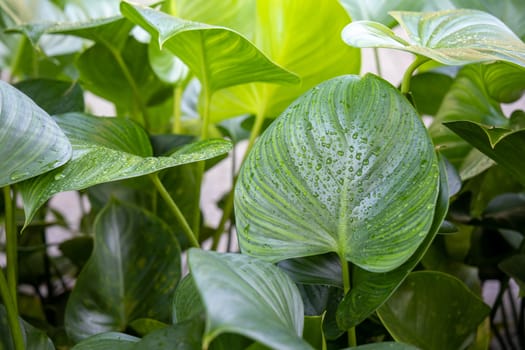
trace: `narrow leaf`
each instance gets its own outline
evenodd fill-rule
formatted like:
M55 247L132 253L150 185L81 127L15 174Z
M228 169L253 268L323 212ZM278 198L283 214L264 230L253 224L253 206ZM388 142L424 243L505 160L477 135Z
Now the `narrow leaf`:
M238 254L222 254L195 249L189 249L189 267L206 309L207 316L204 339L204 346L221 333L233 333L240 334L255 340L267 346L280 349L312 349L301 337L303 326L303 305L298 291L293 282L281 271L273 265L250 257Z
M431 225L438 191L438 167L432 144L420 119L411 105L395 88L379 78L368 74L363 78L348 76L333 79L320 85L298 99L267 129L249 155L241 170L235 193L235 209L240 245L244 253L271 261L333 252L366 270L380 272L393 270L404 262L413 254L424 239Z
M240 34L228 28L184 20L149 8L122 2L121 11L129 20L147 30L158 43L160 47L165 47L182 60L199 79L204 84L213 92L226 87L254 81L262 81L280 83L299 83L298 77L273 63L249 41Z
M423 349L459 349L482 321L490 313L490 308L485 304L459 280L449 275L438 272L424 271L410 274L402 285L388 301L385 305L378 310L378 314L395 340L415 345Z
M0 157L2 161L2 168L0 172L0 187L12 184L42 174L58 167L65 163L70 159L72 152L71 145L64 133L52 118L28 97L7 83L0 81Z
M231 144L224 140L210 140L193 143L179 149L168 156L153 157L151 147L148 136L141 127L131 121L118 118L101 118L78 113L63 115L55 119L66 134L73 146L73 156L70 162L64 166L53 171L25 182L19 186L24 200L24 208L26 215L26 224L31 221L37 209L48 199L56 193L73 190L80 190L97 184L140 176L156 172L167 168L212 158L228 152L231 148Z
M359 21L351 23L342 31L343 39L347 44L358 47L379 47L396 49L427 57L441 63L448 65L462 65L471 63L491 61L504 61L525 67L525 43L504 24L501 20L486 12L476 10L458 9L433 12L421 12L393 11L389 14L394 17L408 35L407 41L398 36L387 27L379 23L368 21Z
M113 331L123 331L132 320L145 317L166 320L170 317L169 305L173 291L181 275L180 248L170 228L164 223L151 214L134 207L112 202L97 216L94 227L95 234L93 254L81 272L66 307L65 322L68 335L73 339L78 341L99 333Z

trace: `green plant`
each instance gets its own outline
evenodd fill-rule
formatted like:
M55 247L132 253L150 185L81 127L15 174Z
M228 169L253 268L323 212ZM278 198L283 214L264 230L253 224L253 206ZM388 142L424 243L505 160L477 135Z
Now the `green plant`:
M344 349L488 349L492 340L503 348L524 347L524 217L523 110L504 115L501 105L519 100L524 90L525 32L519 15L525 6L511 0L502 2L455 0L447 2L379 1L373 5L364 1L166 1L151 7L116 1L38 1L39 7L29 9L30 2L0 2L0 69L8 82L0 81L0 147L6 265L0 276L0 347L10 349ZM233 187L221 200L222 219L212 228L200 209L203 175L243 141L248 146L240 172L232 174ZM399 90L375 74L358 75L361 53L356 47L388 48L412 52L416 57L406 70ZM82 202L89 203L76 230L49 202L57 193L76 190ZM83 95L88 90L115 105L114 119L87 114ZM59 225L73 233L52 255L46 232ZM482 283L497 279L500 288L491 307L481 300ZM228 243L227 252L218 252L219 242L238 237L241 255ZM408 35L405 40L390 29L399 23ZM433 117L427 129L421 116ZM520 286L519 297L514 296L513 282Z

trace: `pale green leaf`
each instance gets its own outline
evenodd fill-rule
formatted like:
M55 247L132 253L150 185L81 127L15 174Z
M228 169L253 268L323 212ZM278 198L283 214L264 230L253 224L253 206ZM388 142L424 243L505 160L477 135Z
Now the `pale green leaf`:
M342 31L343 40L349 45L359 47L381 47L401 50L429 58L447 65L462 65L470 63L490 61L504 61L518 65L525 66L525 43L504 24L501 20L483 11L462 9L433 12L421 12L393 11L389 14L394 17L408 35L407 41L398 36L387 27L379 23L368 21L359 21L351 23Z
M64 133L51 117L28 97L7 83L0 81L0 158L2 162L2 168L0 172L0 187L12 184L45 173L62 165L70 159L72 152L71 145Z
M424 9L426 0L384 0L366 1L344 0L340 0L340 2L349 14L353 21L367 20L379 22L389 27L393 27L396 23L394 19L387 13L393 10L416 11L420 11Z
M48 199L56 193L73 190L80 190L97 184L150 174L167 168L212 158L228 152L231 148L231 144L227 141L219 139L202 141L190 144L180 148L168 156L153 157L149 139L145 131L135 123L125 119L95 117L78 113L72 113L56 117L56 121L65 132L73 147L73 155L71 161L61 167L36 178L31 179L20 184L20 191L24 200L24 208L26 215L26 224L30 222L38 208Z
M244 34L253 39L257 46L275 62L300 76L301 84L291 86L257 83L244 86L238 86L219 91L213 96L211 110L211 120L218 121L244 114L256 114L261 118L275 118L295 99L314 86L326 80L345 74L358 73L360 68L360 51L350 47L338 39L341 31L350 20L344 9L336 0L310 1L297 0L284 2L279 0L256 1L250 20L253 26Z
M228 28L184 20L149 8L122 2L121 11L129 20L147 30L158 43L160 47L165 47L180 58L209 90L213 92L226 87L254 81L263 81L275 83L296 83L300 81L298 77L273 63L247 39L235 31Z
M275 266L248 256L237 254L222 254L195 249L190 249L188 261L190 270L205 307L207 317L204 338L204 347L220 334L225 333L233 333L240 334L255 340L267 346L278 349L312 349L301 337L303 329L303 304L298 291L293 282L281 271Z
M179 58L169 51L160 49L157 43L152 42L148 47L148 56L151 67L159 79L166 83L175 84L182 82L187 78L189 72L188 68Z
M72 293L68 301L65 314L65 323L68 336L77 341L99 333L113 331L123 331L132 320L145 317L166 320L170 317L169 305L172 295L181 275L180 248L170 228L151 213L135 207L114 202L110 202L98 215L94 225L94 249L92 255L79 275Z
M458 349L463 347L471 334L489 313L490 309L480 298L473 293L459 280L449 275L438 272L426 271L411 273L402 285L385 304L377 311L382 321L394 338L398 341L414 344L424 350Z
M235 209L240 247L244 253L271 261L333 252L366 270L380 272L392 270L407 260L423 241L431 225L438 192L438 166L432 143L417 113L404 97L390 84L372 75L363 77L345 76L333 79L316 87L294 102L264 133L247 158L241 170L235 193Z

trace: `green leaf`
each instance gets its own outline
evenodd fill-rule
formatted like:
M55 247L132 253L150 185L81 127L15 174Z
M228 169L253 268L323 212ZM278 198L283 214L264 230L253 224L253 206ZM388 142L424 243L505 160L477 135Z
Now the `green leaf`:
M378 311L380 318L391 334L398 341L413 344L423 349L458 349L463 347L471 334L475 331L477 327L490 312L490 308L485 304L459 280L449 275L437 272L422 271L410 274L402 285Z
M395 26L396 22L388 13L393 10L416 11L422 11L425 5L425 1L419 0L375 0L374 2L364 1L344 0L340 0L340 2L349 14L353 21L368 20L382 23L384 25L391 27Z
M78 113L71 113L55 118L58 124L66 134L73 146L73 156L70 162L64 166L40 176L24 182L19 186L24 202L24 208L26 215L26 225L31 221L37 209L48 199L55 194L63 191L80 190L101 183L136 177L157 172L163 169L207 159L226 153L231 149L231 145L228 141L216 139L193 143L179 149L168 156L153 157L151 147L148 136L140 126L128 120L117 118L101 118Z
M20 318L19 319L22 330L22 335L24 338L25 350L56 350L52 342L44 332L32 326ZM12 338L6 312L4 305L0 305L0 349L5 350L15 350L15 347L12 341Z
M276 83L296 83L300 81L298 77L273 63L249 41L240 34L228 28L184 20L149 8L122 2L121 11L129 20L147 30L158 43L161 48L165 47L180 58L209 90L211 92L230 86L255 81L264 81Z
M305 316L303 334L303 338L310 343L314 349L326 350L327 348L326 342L323 331L323 316Z
M71 112L84 112L84 102L83 91L77 83L57 80L45 79L35 79L18 82L15 87L24 93L49 114L53 115Z
M303 326L303 306L301 298L294 284L285 274L272 264L239 254L222 254L195 249L190 249L188 260L189 267L204 304L207 316L204 337L204 347L208 344L217 336L222 333L234 333L243 335L262 343L267 346L282 349L312 349L301 337Z
M192 319L178 324L154 331L147 335L132 348L134 350L147 350L151 349L160 350L170 350L174 349L181 350L201 350L202 346L203 322L199 319Z
M166 83L175 84L182 82L187 78L189 72L188 68L179 58L169 51L160 49L157 43L151 42L148 47L148 56L151 67L159 79Z
M172 318L174 324L203 316L205 311L204 306L194 281L193 276L189 274L181 280L177 287L173 300L173 313Z
M246 86L237 86L218 92L212 97L211 118L217 121L244 114L256 114L260 117L275 118L298 97L317 84L334 77L346 74L358 74L360 67L360 51L350 47L338 39L341 31L350 20L343 7L335 0L324 0L322 2L298 1L285 2L278 0L257 1L252 12L252 29L243 33L253 40L262 51L278 64L297 74L301 79L301 84L290 86L257 83Z
M525 159L521 156L525 150L525 129L515 131L499 128L487 126L468 121L445 122L445 126L460 136L472 145L510 172L520 183L525 184Z
M420 114L435 116L444 98L452 85L453 79L447 75L434 72L425 72L416 75L411 78L410 87L410 91L415 105Z
M25 95L7 83L0 81L0 158L2 160L2 168L0 172L0 188L42 174L58 167L67 162L71 157L72 150L70 143L62 131L52 118Z
M389 14L394 17L408 35L407 41L396 35L392 30L380 23L368 21L359 21L351 23L342 31L343 40L349 45L357 47L376 47L397 49L429 58L446 65L462 65L471 63L491 61L504 61L525 67L525 43L502 22L497 18L483 11L462 9L433 12L415 12L393 11Z
M307 284L318 284L331 286L341 288L343 288L341 265L339 258L336 254L328 254L324 255L321 255L299 258L284 260L278 263L278 266L286 272L296 283Z
M358 347L353 347L345 349L344 350L356 349L357 350L418 350L418 348L414 346L402 343L392 342L384 342L380 343L375 343L357 346Z
M155 331L168 327L169 325L163 322L159 321L155 319L147 318L140 318L130 322L129 327L133 330L134 334L141 335L139 336L144 336Z
M123 331L131 321L140 318L153 318L166 321L170 316L169 305L172 294L181 275L180 248L170 228L152 214L131 206L110 202L97 217L94 227L94 252L79 276L66 308L65 323L68 335L74 340L78 341L95 334L111 331Z
M138 342L140 339L123 333L111 332L99 334L90 337L75 345L71 350L109 350L107 349L116 350L129 350L133 349L134 344Z
M432 225L425 239L416 252L404 264L392 271L380 274L366 271L354 266L352 273L351 289L340 304L337 311L337 323L341 329L348 329L356 326L369 316L386 301L389 297L415 267L422 258L433 241L448 211L449 197L449 192L446 167L444 159L440 157L439 165L440 189Z
M262 135L243 165L235 191L235 210L241 250L245 253L270 261L335 252L341 257L369 271L383 272L392 270L407 260L423 241L431 225L439 186L437 160L429 137L415 110L395 88L376 76L368 75L363 78L355 76L345 76L333 79L316 87L293 103Z

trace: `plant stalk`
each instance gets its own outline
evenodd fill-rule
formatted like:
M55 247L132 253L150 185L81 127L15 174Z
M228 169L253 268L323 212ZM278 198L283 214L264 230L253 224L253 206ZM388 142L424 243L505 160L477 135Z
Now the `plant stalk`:
M410 84L411 78L415 70L423 64L428 61L430 59L422 56L417 56L415 60L411 63L405 72L403 76L401 87L401 92L405 95L409 94L410 88Z
M191 229L189 225L184 216L160 180L157 173L151 174L151 178L157 190L161 196L166 202L178 221L182 228L184 233L193 247L201 247L195 235Z
M380 60L378 48L374 48L371 50L373 50L375 66L377 75L381 77L382 76L382 72Z
M4 303L6 310L8 322L9 325L14 346L16 350L24 350L25 348L24 341L21 328L18 319L18 314L16 310L15 305L11 296L8 285L3 272L0 269L0 294Z
M182 132L181 109L182 87L179 83L174 87L173 96L174 101L173 104L174 104L173 109L173 123L172 132L175 134L181 134Z
M18 240L17 233L13 198L11 195L11 187L6 185L3 189L4 193L5 211L6 250L6 257L7 263L6 267L7 279L7 283L12 300L14 304L13 306L16 313L18 314L17 294L17 267L18 257L17 244Z
M341 264L342 269L342 273L344 292L345 297L349 292L351 288L350 273L348 263L345 258L341 253L339 256ZM357 341L356 337L355 326L347 330L348 338L348 343L349 347L353 347L357 346Z

